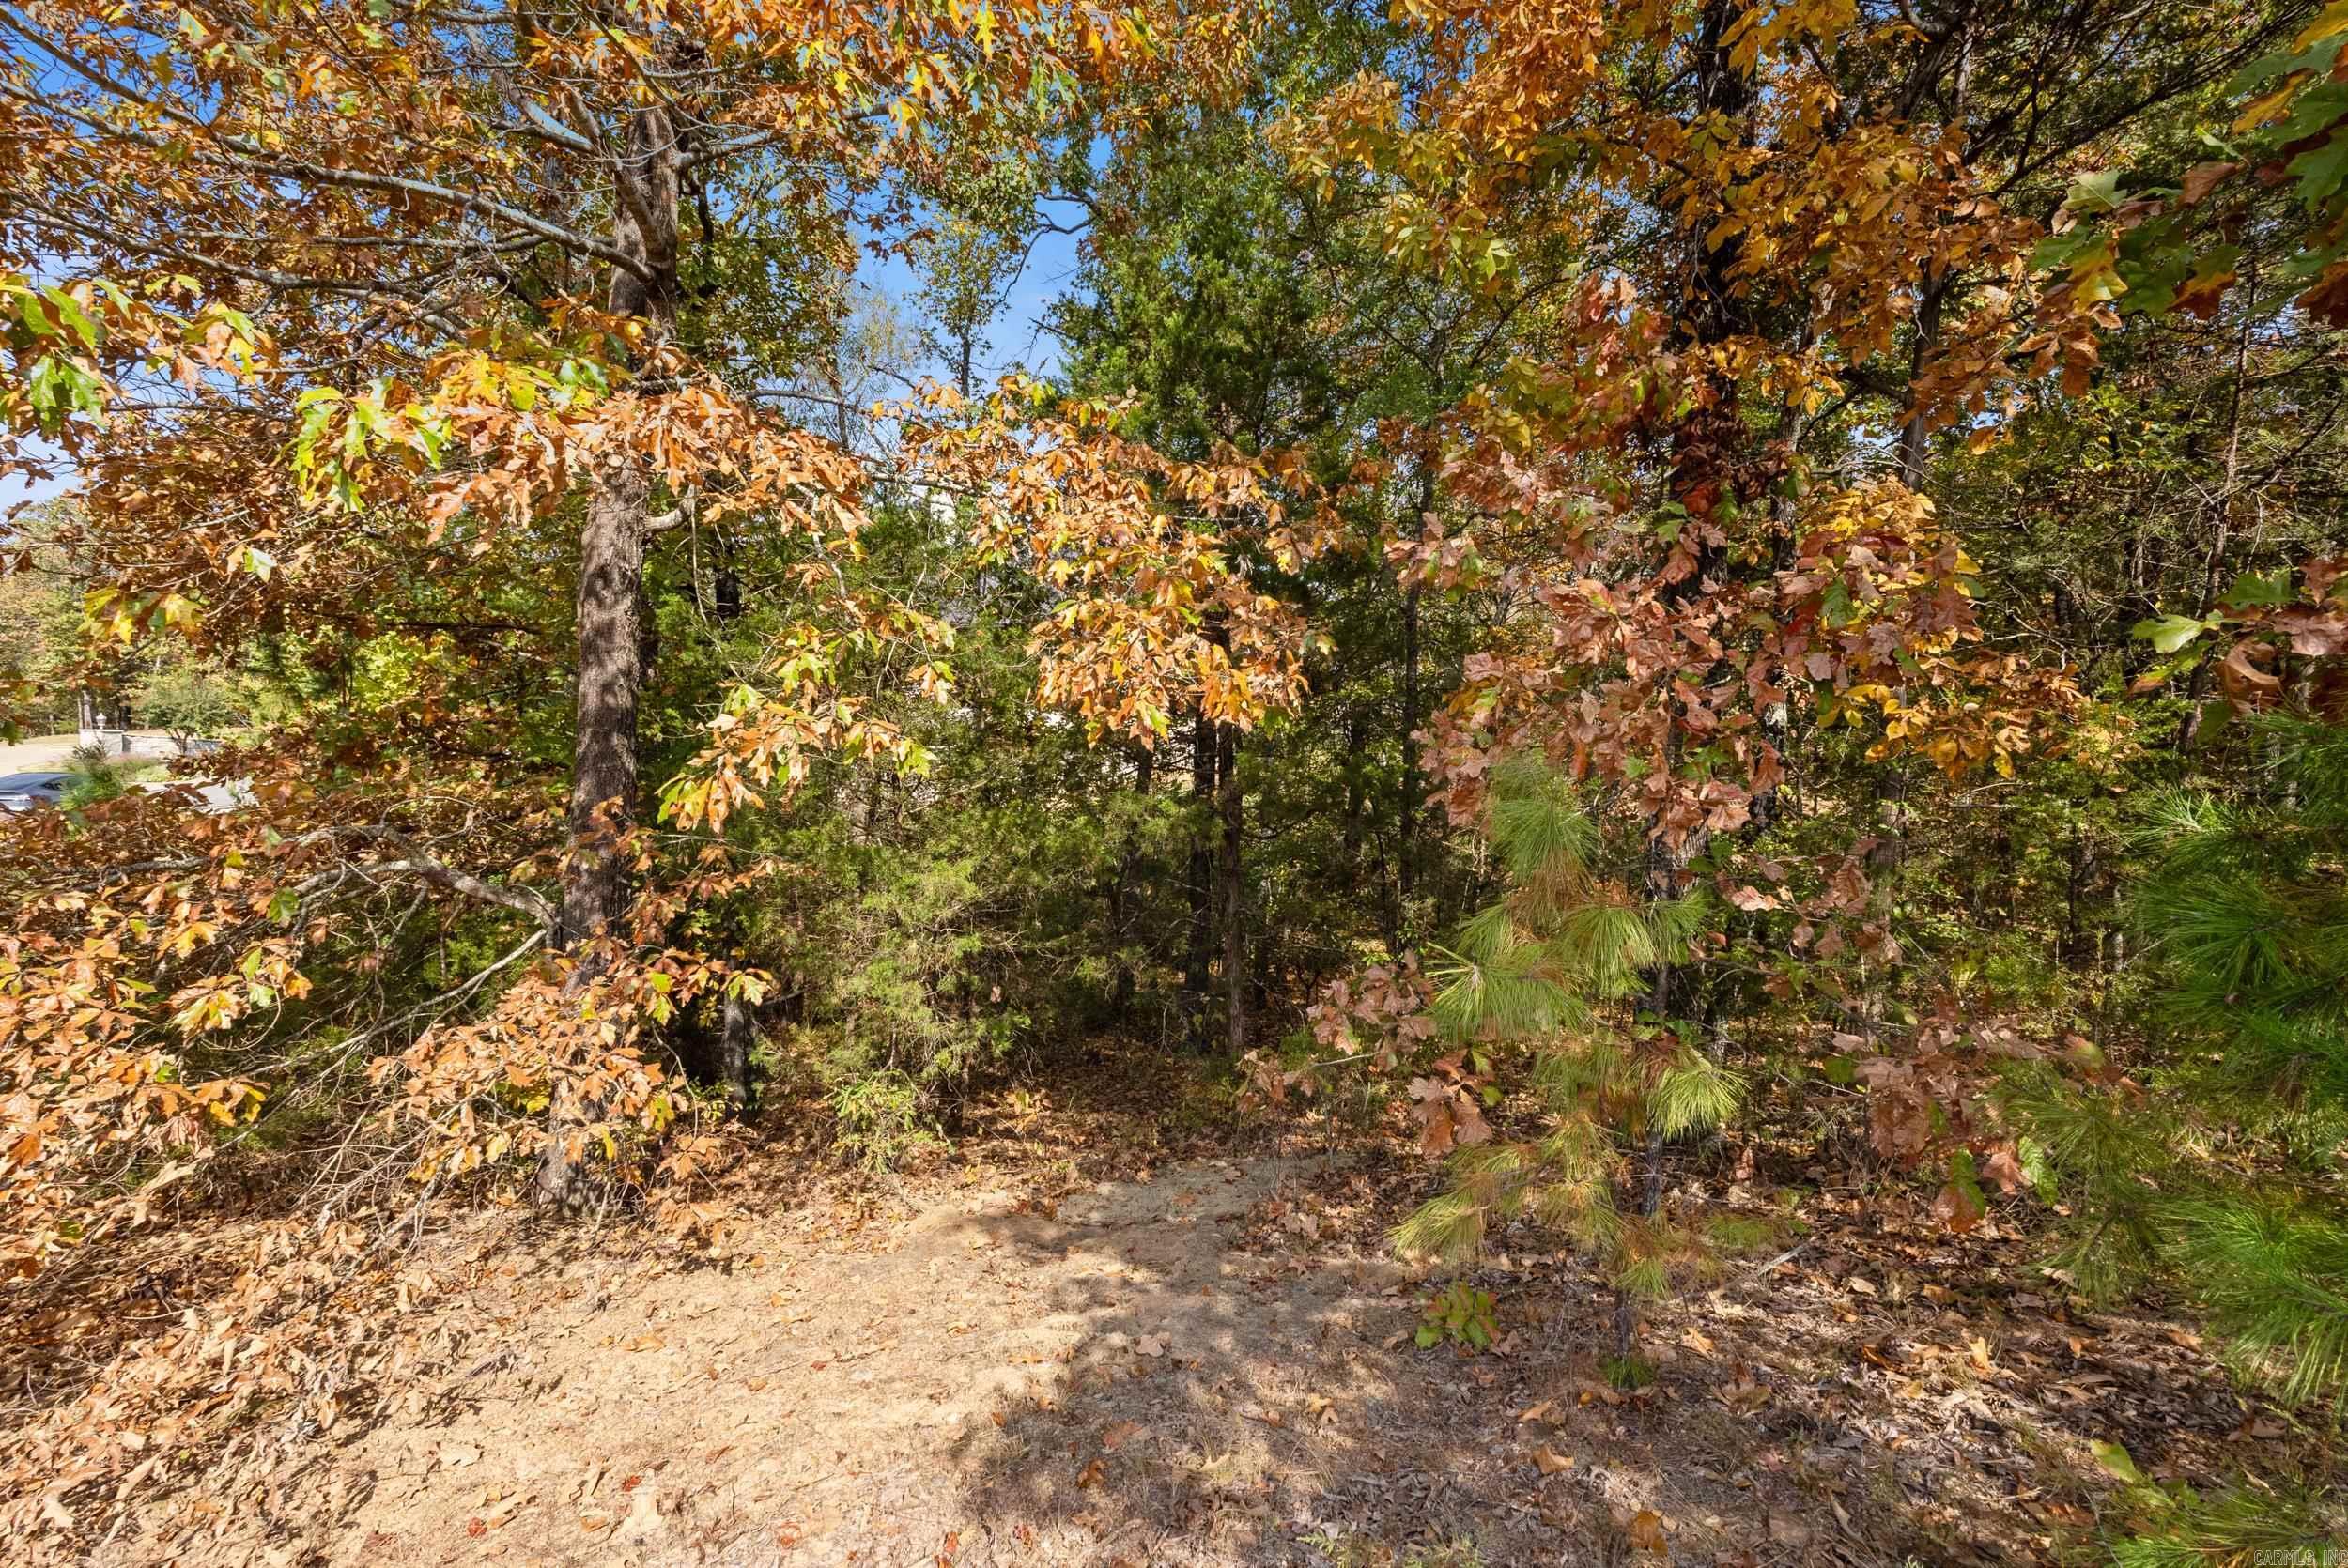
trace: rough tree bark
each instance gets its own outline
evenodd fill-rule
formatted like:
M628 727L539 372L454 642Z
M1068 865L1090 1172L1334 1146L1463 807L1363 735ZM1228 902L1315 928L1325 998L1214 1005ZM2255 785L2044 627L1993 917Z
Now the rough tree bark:
M1247 983L1244 866L1244 796L1239 775L1240 732L1235 726L1222 726L1217 807L1221 826L1218 869L1227 1001L1227 1046L1234 1057L1244 1053L1247 1043Z
M594 477L581 535L577 600L577 668L574 752L568 818L569 844L558 938L577 958L573 985L588 984L603 962L596 949L625 917L630 895L625 860L612 845L634 825L638 792L638 705L643 672L639 613L651 480L636 463L606 461ZM612 245L633 264L613 269L606 301L612 315L641 320L650 346L667 340L675 325L680 185L677 131L666 106L652 103L630 115L624 152L613 166ZM576 1129L595 1119L596 1108L559 1087L549 1107L549 1141L537 1174L536 1198L560 1211L576 1207L579 1193Z
M1921 377L1926 363L1937 344L1951 280L1925 274L1920 284L1914 340L1911 347L1910 378L1911 386ZM1901 481L1912 491L1923 492L1930 457L1929 430L1923 411L1911 410L1903 423L1898 449L1898 464Z
M1403 594L1402 653L1403 658L1400 728L1401 760L1398 809L1396 932L1389 937L1388 947L1393 950L1410 922L1409 906L1417 887L1418 831L1424 784L1420 776L1417 735L1420 724L1419 670L1421 653L1421 587L1413 582ZM1421 459L1415 522L1422 529L1435 507L1436 481L1430 457Z
M729 992L723 1003L718 1053L718 1084L737 1114L748 1109L751 1099L749 1057L757 1028L755 1008L740 996Z
M1112 936L1117 951L1112 1012L1120 1024L1131 1022L1138 982L1132 956L1135 934L1132 929L1131 892L1141 872L1138 840L1144 821L1137 811L1135 820L1128 828L1110 891L1108 914ZM1153 790L1155 754L1153 747L1143 746L1135 748L1135 776L1132 792L1144 808Z
M1194 821L1185 874L1190 908L1182 995L1185 1046L1194 1051L1204 1051L1209 1038L1208 1011L1213 930L1213 868L1206 820L1216 787L1218 746L1213 724L1200 708L1193 724L1191 796Z
M1699 842L1676 850L1660 835L1647 841L1644 867L1645 897L1651 905L1677 897L1679 872L1686 860L1702 852ZM1636 1192L1635 1211L1642 1221L1651 1224L1660 1215L1663 1194L1666 1143L1660 1130L1651 1123L1644 1132L1644 1170ZM1663 1027L1668 1027L1674 1000L1675 964L1671 956L1665 953L1649 973L1645 1010ZM1635 1344L1638 1320L1637 1301L1630 1292L1617 1284L1613 1290L1616 1358L1628 1364ZM1676 768L1682 753L1676 728L1666 738L1666 760Z
M639 605L648 481L639 472L625 470L601 476L590 500L581 538L577 609L578 668L574 756L569 812L570 857L564 887L563 934L565 947L579 949L602 938L624 915L629 894L622 857L610 852L610 840L632 822L638 785L637 711L641 674ZM595 957L582 951L579 974L591 973Z
M2204 618L2217 602L2231 543L2231 523L2240 475L2243 395L2247 377L2248 350L2258 312L2254 309L2257 276L2253 268L2241 293L2242 319L2235 346L2221 481L2209 503L2210 541L2195 614ZM2187 691L2187 703L2175 742L2179 752L2192 749L2201 726L2204 696L2211 662L2206 658L2195 666Z
M1414 584L1405 591L1403 611L1403 660L1400 736L1402 758L1398 803L1398 886L1402 919L1408 920L1408 906L1415 891L1420 782L1417 749L1421 588Z
M1346 727L1345 753L1340 764L1345 795L1341 833L1343 867L1348 877L1358 876L1361 858L1365 806L1361 758L1367 740L1364 713L1357 707L1349 712Z

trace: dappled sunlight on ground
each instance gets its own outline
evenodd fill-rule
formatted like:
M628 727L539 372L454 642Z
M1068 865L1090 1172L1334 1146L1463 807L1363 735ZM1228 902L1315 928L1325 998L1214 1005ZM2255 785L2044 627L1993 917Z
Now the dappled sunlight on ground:
M404 1394L309 1468L275 1479L221 1544L255 1562L598 1564L1274 1564L1463 1568L1537 1563L2019 1563L2089 1530L2109 1486L2084 1451L2091 1438L2124 1441L2144 1464L2199 1479L2222 1469L2227 1441L2252 1420L2187 1334L2160 1323L2093 1317L2053 1295L2013 1237L1939 1236L1892 1205L1814 1196L1809 1218L1660 1307L1645 1330L1658 1381L1626 1395L1599 1376L1608 1299L1577 1261L1514 1232L1465 1277L1496 1299L1499 1345L1478 1356L1412 1341L1435 1275L1392 1257L1383 1233L1427 1188L1428 1170L1384 1158L1125 1147L1130 1175L1101 1178L1039 1149L1023 1164L999 1135L916 1179L827 1196L779 1150L736 1175L736 1194L780 1193L712 1260L653 1247L631 1230L545 1229L517 1213L472 1220L418 1257L441 1292L419 1302L379 1376ZM1718 1206L1770 1207L1738 1181L1688 1170Z

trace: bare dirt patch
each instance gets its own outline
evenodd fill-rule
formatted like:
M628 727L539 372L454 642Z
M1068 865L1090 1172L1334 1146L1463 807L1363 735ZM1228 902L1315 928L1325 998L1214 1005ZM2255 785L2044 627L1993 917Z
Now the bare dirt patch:
M1861 1564L2088 1561L2113 1489L2087 1445L2118 1440L2160 1479L2226 1483L2245 1442L2319 1473L2326 1444L2236 1394L2192 1333L2157 1318L2093 1314L2033 1266L2034 1244L1991 1223L1952 1237L1898 1193L1815 1191L1792 1169L1760 1180L1739 1150L1690 1161L1682 1180L1769 1238L1659 1310L1644 1333L1658 1380L1626 1395L1599 1376L1611 1303L1582 1262L1519 1230L1463 1274L1398 1262L1383 1236L1436 1177L1382 1145L1247 1143L1165 1089L1145 1106L1032 1099L974 1117L956 1158L908 1182L840 1183L803 1146L775 1143L725 1183L745 1222L718 1258L685 1254L633 1227L543 1227L518 1209L466 1218L412 1257L416 1291L374 1379L368 1418L297 1449L209 1531L164 1538L130 1527L93 1555L99 1563L795 1565L1462 1568L1578 1563ZM1496 1299L1500 1344L1478 1356L1413 1343L1426 1296L1454 1274Z

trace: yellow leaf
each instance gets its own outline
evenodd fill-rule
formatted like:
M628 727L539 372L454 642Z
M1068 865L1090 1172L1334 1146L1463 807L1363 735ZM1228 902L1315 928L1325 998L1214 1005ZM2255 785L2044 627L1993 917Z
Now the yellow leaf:
M2293 42L2292 49L2294 53L2304 51L2316 42L2348 29L2348 0L2334 0Z
M2279 85L2251 100L2233 122L2232 130L2238 133L2251 131L2278 116L2303 82L2311 73L2303 69L2290 73Z

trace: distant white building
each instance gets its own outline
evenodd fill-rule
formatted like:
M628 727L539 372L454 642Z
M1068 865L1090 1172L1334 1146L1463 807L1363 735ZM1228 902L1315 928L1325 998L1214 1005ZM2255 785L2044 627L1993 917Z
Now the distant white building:
M195 739L183 746L167 732L133 730L127 703L117 697L110 707L92 693L84 690L79 697L78 747L111 757L164 759L210 750L217 743Z
M127 709L118 696L110 707L101 703L96 694L85 689L78 697L80 746L113 755L129 755L133 747Z

